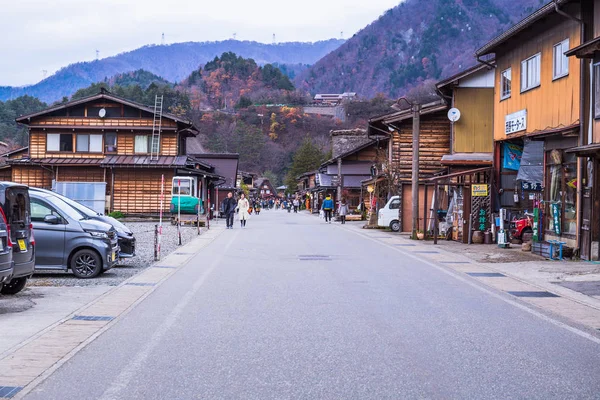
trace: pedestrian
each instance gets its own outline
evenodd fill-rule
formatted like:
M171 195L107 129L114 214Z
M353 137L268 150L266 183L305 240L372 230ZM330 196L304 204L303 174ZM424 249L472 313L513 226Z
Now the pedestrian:
M237 204L236 200L233 197L233 193L229 192L227 196L223 201L222 205L223 211L226 217L226 225L227 229L233 229L233 224L235 211Z
M299 205L300 204L298 198L295 198L293 201L294 214L295 213L299 212L298 211Z
M323 202L322 207L323 213L324 211L325 222L331 224L332 214L333 209L334 207L334 203L330 195L328 194Z
M341 224L345 224L346 220L346 216L348 213L348 206L345 198L342 198L338 210L338 216L339 214L341 220Z
M246 222L249 217L249 210L250 206L248 201L245 197L245 193L241 193L239 201L238 199L237 207L236 209L239 214L239 218L242 229L246 226Z

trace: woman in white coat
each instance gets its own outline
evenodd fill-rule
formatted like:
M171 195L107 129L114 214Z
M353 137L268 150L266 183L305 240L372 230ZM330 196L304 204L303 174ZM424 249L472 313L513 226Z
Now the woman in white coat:
M239 217L242 229L244 227L245 227L247 219L249 218L249 210L250 206L249 201L245 198L245 194L243 193L242 193L239 200L238 201L237 208L236 208L239 213Z

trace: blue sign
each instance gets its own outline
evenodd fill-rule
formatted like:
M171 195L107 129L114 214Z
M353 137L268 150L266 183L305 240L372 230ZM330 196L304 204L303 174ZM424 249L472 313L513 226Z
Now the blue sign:
M516 145L508 143L504 143L503 146L504 153L503 162L503 168L505 169L514 170L518 171L520 167L523 149L521 146Z

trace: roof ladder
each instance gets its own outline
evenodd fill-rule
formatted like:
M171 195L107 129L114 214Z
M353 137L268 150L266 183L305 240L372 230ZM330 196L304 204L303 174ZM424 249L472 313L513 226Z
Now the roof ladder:
M160 136L162 120L163 100L163 96L156 95L155 100L153 122L152 139L151 143L150 160L158 160L160 149Z

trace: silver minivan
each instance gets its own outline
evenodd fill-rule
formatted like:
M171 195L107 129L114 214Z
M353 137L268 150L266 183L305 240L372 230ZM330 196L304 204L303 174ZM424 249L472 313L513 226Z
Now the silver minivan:
M92 278L113 267L116 263L119 251L117 233L111 225L88 218L54 194L30 191L31 209L31 218L36 238L36 261L35 270L70 270L77 278Z

